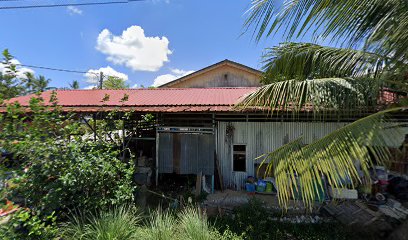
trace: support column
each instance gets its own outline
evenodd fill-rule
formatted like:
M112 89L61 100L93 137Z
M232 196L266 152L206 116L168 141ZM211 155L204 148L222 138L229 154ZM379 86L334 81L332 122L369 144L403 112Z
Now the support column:
M96 114L93 114L93 126L94 138L94 142L96 142L97 136L97 132L95 131L97 131L96 127L97 129L96 118Z
M156 187L158 186L158 182L159 176L158 178L159 172L159 134L160 133L156 132L156 177L155 175L156 179Z
M122 159L124 162L126 153L125 151L126 145L125 124L125 119L122 120L122 126L123 124L122 129Z

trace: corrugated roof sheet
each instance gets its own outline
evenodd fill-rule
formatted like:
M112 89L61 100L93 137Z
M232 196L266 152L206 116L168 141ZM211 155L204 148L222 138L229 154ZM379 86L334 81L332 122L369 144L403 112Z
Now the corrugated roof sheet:
M232 106L239 101L241 97L256 90L258 88L166 88L162 89L134 89L112 90L55 90L58 103L65 111L82 111L86 112L107 111L120 107L121 110L131 110L143 112L207 112L230 111ZM9 100L8 102L17 102L24 106L28 106L30 99L36 95L28 95ZM50 98L53 91L47 91L41 94L46 105L50 105Z

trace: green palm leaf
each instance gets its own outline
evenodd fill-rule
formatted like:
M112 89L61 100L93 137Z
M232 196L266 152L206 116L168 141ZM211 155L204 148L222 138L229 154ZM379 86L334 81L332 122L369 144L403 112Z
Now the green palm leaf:
M286 0L282 6L278 6L275 0L252 0L252 6L248 11L248 17L245 25L247 29L253 26L257 41L264 35L269 36L276 33L279 29L284 28L288 40L294 37L300 37L313 28L313 34L315 38L324 41L328 39L333 43L337 43L344 46L360 46L364 45L366 49L371 50L384 56L389 56L396 61L406 57L408 52L408 34L406 30L408 26L408 2L399 0L346 0L342 1L324 0Z
M382 68L387 59L377 54L356 50L321 46L316 44L306 43L290 43L284 43L272 48L268 48L263 56L264 82L268 83L281 80L292 79L298 79L303 80L316 78L339 77L378 77L382 72Z
M298 113L302 111L318 112L341 111L349 112L350 109L354 111L371 111L376 107L378 94L380 87L377 81L370 80L364 81L358 81L353 79L339 78L322 78L324 79L302 80L304 81L292 80L282 81L269 84L262 86L256 91L246 96L236 107L242 109L259 108L270 111L272 113L280 111L290 111L294 113Z
M403 134L397 124L393 122L389 115L396 112L407 110L408 108L395 108L376 113L347 125L312 143L306 146L302 147L302 139L300 138L280 148L275 151L262 156L263 159L262 164L267 164L267 168L266 175L275 177L278 190L278 196L281 206L287 209L290 198L298 193L306 206L311 208L315 200L320 198L318 189L324 189L322 175L326 178L328 183L333 187L338 188L345 188L348 184L345 180L351 180L351 186L355 188L355 184L360 182L360 176L357 171L356 166L358 162L365 176L369 175L368 169L375 164L384 165L389 164L390 154L388 146L399 146L403 139Z

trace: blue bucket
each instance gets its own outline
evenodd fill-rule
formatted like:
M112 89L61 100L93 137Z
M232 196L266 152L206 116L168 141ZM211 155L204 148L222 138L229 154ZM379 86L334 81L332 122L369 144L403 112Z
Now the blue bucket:
M251 183L247 183L245 184L246 190L246 191L251 193L255 192L255 184Z

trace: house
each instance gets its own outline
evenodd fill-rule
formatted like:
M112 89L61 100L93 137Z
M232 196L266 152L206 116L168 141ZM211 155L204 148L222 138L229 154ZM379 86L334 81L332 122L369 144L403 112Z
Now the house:
M162 85L158 88L200 88L223 87L257 87L261 86L260 80L263 72L235 62L227 59L225 60L214 64L192 73L188 75Z
M324 121L319 121L306 111L295 118L289 114L269 115L261 110L251 109L245 111L234 108L234 104L238 103L244 96L256 90L260 83L261 72L251 68L226 60L166 84L156 89L92 90L56 90L59 107L66 112L75 112L85 123L91 118L97 121L106 117L107 113L114 112L119 115L124 112L131 113L131 119L126 120L122 136L130 139L128 147L135 151L139 159L153 159L156 183L160 185L158 176L165 173L188 174L203 174L218 179L224 188L242 189L247 176L255 176L260 161L256 158L263 154L274 150L302 135L306 145L355 120L349 117L327 116ZM155 122L147 126L140 126L146 113L154 116ZM27 106L32 96L24 96L9 100ZM53 92L49 91L42 94L46 104L50 105L49 100ZM245 87L238 87L241 83ZM361 113L367 115L371 112ZM0 111L5 111L4 106Z

